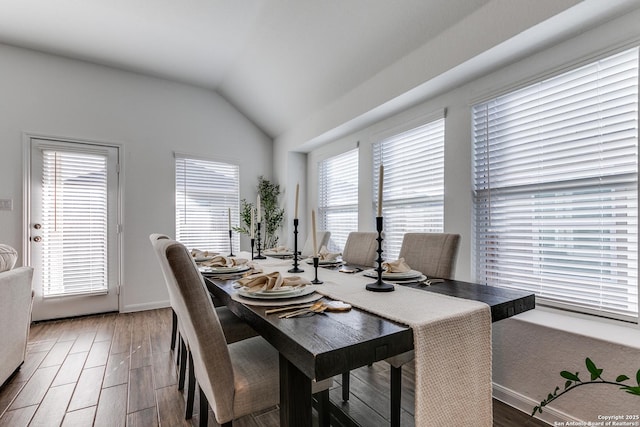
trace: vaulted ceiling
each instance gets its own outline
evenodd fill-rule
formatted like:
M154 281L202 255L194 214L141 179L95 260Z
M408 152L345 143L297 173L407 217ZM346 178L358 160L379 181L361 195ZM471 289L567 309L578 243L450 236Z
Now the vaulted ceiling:
M146 0L0 0L0 42L34 49L192 84L217 91L270 136L277 137L308 117L403 58L486 5L490 0Z

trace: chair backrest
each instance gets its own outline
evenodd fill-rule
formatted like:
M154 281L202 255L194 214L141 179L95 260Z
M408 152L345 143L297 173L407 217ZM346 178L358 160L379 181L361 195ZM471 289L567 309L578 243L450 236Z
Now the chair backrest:
M318 246L317 250L319 251L323 246L327 246L332 232L326 231L316 231L316 239ZM313 237L310 232L309 235L302 250L301 255L304 257L309 257L314 255L313 241Z
M155 252L160 264L162 273L168 288L169 294L170 303L173 308L174 304L174 297L168 283L168 277L171 273L167 263L162 262L162 254L158 251L159 247L155 243L160 240L170 240L170 237L166 235L158 233L152 233L149 237Z
M235 391L233 370L230 356L223 330L202 276L187 248L178 242L168 239L162 239L152 242L160 257L161 263L165 263L169 272L167 284L175 298L174 307L188 341L193 359L195 376L217 418L226 419L233 419L233 404Z
M402 246L401 247L399 257L404 258L407 264L413 269L419 271L428 277L450 279L454 276L460 236L459 234L437 233L406 233L403 238Z
M377 242L378 232L352 232L348 235L342 255L342 259L349 264L361 265L369 267L374 265L377 255Z

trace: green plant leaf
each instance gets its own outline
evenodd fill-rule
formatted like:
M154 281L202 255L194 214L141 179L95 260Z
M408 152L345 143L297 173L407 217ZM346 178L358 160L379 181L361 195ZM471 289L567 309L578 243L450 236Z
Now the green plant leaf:
M625 375L620 375L616 378L616 382L620 382L625 381L629 379L629 377Z
M560 374L563 378L574 381L580 381L579 377L578 376L579 373L577 372L574 374L570 372L566 371L562 371Z
M626 391L627 393L640 396L640 386L636 387L632 387L624 386L626 387L621 387L621 389Z
M639 387L640 385L640 369L639 369L636 374L636 379Z
M599 378L603 371L602 369L598 369L591 359L587 357L585 361L586 366L591 375L591 381L593 381Z
M569 380L565 382L565 390L571 386L572 385L572 381L570 380Z
M556 396L558 391L559 391L559 387L557 386L554 391L553 394L555 396Z

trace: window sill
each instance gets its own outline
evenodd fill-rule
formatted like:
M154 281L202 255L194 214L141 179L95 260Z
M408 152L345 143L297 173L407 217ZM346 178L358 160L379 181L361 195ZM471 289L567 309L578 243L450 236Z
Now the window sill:
M579 314L543 306L537 306L535 310L531 310L513 317L514 320L522 321L574 334L596 339L637 349L640 349L640 325Z

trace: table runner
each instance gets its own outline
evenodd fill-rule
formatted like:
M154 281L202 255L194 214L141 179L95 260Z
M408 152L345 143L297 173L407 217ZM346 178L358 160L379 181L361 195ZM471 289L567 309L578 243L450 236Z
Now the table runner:
M365 284L375 280L361 275L351 275L325 269L319 269L319 278L325 282L317 287L318 292L331 298L347 302L361 309L410 326L414 334L415 362L415 426L492 426L491 329L490 307L484 303L446 296L397 285L395 292L381 293L366 291ZM286 274L292 263L279 260L261 263L266 270L277 271ZM313 278L313 268L306 266L305 272L297 274L309 278Z

